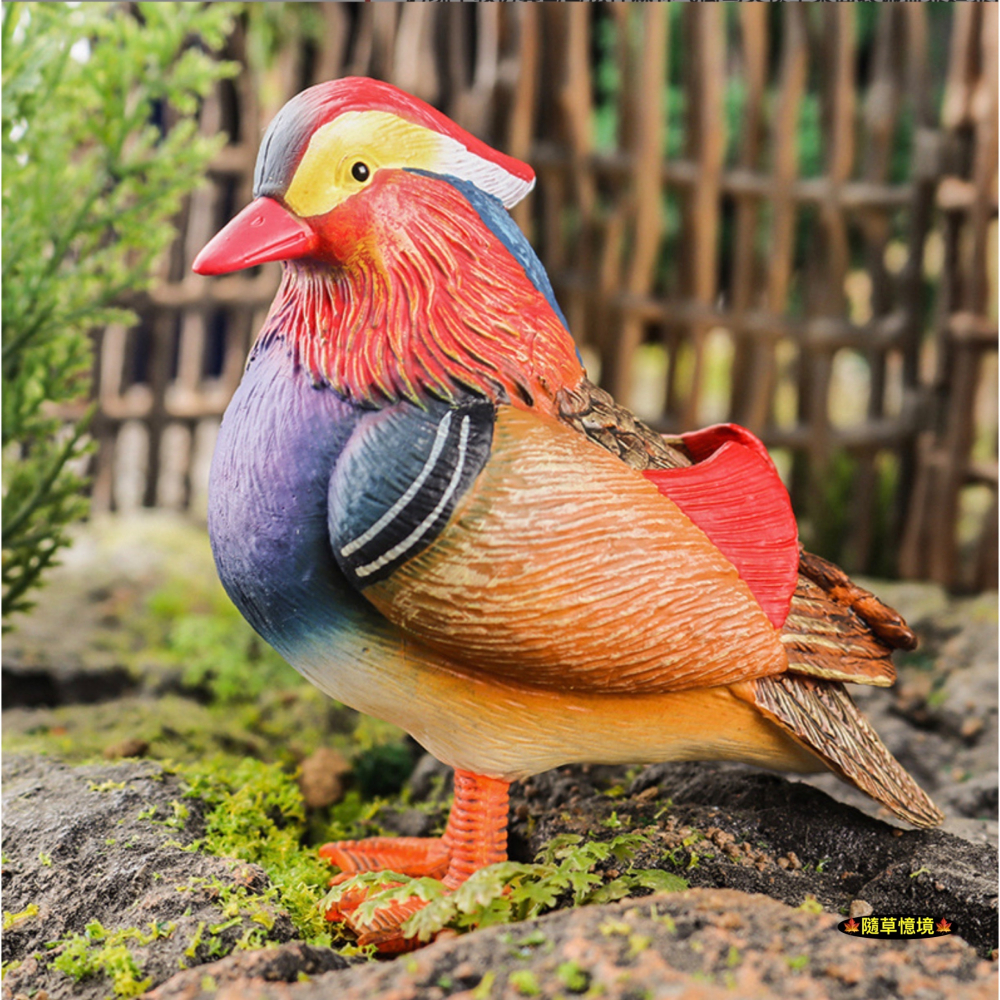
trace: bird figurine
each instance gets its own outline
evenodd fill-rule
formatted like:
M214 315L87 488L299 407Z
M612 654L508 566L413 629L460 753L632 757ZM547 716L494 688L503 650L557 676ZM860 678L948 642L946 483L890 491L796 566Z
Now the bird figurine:
M933 826L944 818L860 715L843 684L891 685L893 649L916 645L903 619L833 565L801 550L788 495L762 443L740 426L720 425L670 438L656 433L588 380L545 269L507 211L534 187L531 167L489 147L429 105L381 81L345 77L310 88L289 101L269 124L256 163L253 200L196 256L194 271L211 276L282 260L282 282L222 423L210 476L209 529L217 570L230 597L257 632L293 666L334 699L399 726L455 771L454 801L443 837L346 840L319 849L341 875L380 870L439 877L452 890L480 868L506 859L508 783L565 764L732 760L790 772L832 771L916 826ZM401 924L423 904L416 898L379 911L371 924L354 916L364 891L348 892L331 913L386 953L410 948Z

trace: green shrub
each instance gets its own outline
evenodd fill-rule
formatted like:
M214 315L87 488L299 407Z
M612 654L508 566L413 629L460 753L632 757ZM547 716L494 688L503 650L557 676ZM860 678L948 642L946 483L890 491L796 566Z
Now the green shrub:
M67 541L66 526L86 512L77 465L86 453L89 410L71 422L58 410L87 398L91 363L90 330L110 322L134 322L134 316L121 306L149 281L153 264L175 235L171 222L186 194L195 187L222 138L198 136L196 116L200 102L220 77L233 74L236 66L219 62L209 54L222 48L238 5L221 3L19 4L4 4L2 27L2 291L3 617L32 606L26 596Z

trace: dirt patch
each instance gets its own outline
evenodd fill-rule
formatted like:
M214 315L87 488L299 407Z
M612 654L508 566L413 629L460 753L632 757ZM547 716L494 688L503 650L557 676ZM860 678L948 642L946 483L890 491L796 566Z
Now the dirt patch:
M113 992L116 973L123 989L162 982L180 969L230 952L241 941L288 940L294 935L291 922L265 898L269 880L258 866L184 850L200 833L201 803L184 797L180 781L153 762L71 767L43 759L10 758L3 762L3 843L4 962L11 963L3 984L4 997L44 990L50 999L102 1000Z
M324 974L307 983L285 986L268 985L259 979L244 979L181 993L165 987L156 1000L242 1000L250 994L261 1000L351 1000L377 997L413 1000L587 996L635 1000L642 997L712 1000L725 997L861 1000L884 997L919 996L928 1000L986 1000L997 995L996 969L957 938L906 942L854 940L836 931L837 917L795 909L770 899L729 890L697 889L686 892L560 912L512 927L493 927L464 937L441 940L416 953L396 960ZM217 967L207 966L201 971L212 977Z

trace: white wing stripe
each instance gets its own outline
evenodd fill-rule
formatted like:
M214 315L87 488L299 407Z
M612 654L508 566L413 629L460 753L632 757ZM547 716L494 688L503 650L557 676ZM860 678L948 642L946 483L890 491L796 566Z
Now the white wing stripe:
M433 524L457 488L463 471L469 434L469 425L470 419L467 414L463 419L460 432L458 459L456 467L447 487L436 506L408 536L374 561L355 569L355 575L361 579L377 571L416 544Z
M341 556L346 558L370 541L389 524L393 521L396 517L409 503L427 480L443 449L450 427L452 411L448 411L438 426L436 436L430 453L420 473L403 495L371 526L362 534L341 549Z

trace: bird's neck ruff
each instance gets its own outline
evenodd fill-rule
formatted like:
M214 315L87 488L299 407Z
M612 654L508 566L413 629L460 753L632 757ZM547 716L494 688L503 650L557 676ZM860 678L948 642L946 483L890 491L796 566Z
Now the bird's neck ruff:
M471 206L450 184L402 174L363 202L353 198L328 225L327 238L335 245L342 233L354 240L351 254L342 265L311 261L286 262L284 277L261 334L261 342L281 337L289 345L295 361L306 368L317 385L325 384L357 405L380 406L404 399L418 404L429 395L452 403L470 391L491 400L552 413L556 392L578 384L584 375L570 335L547 300L527 276L524 269Z

